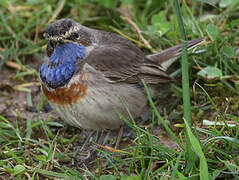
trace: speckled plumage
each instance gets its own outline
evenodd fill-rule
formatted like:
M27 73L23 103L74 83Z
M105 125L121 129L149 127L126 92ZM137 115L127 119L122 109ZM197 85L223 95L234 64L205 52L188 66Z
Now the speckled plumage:
M143 52L131 42L124 38L113 33L87 28L70 19L63 19L55 22L46 29L45 37L47 38L48 42L47 50L48 60L41 65L40 71L43 91L51 105L63 119L74 126L89 129L116 129L123 123L116 112L116 110L127 117L126 111L119 99L120 96L134 117L140 116L145 110L147 102L147 98L144 89L140 85L143 78L147 84L153 96L161 88L169 84L172 80L165 71L170 64L172 60L180 56L181 52L181 46L177 46L156 54L145 56ZM189 42L188 49L196 46L203 40L202 38ZM65 71L66 75L62 72Z

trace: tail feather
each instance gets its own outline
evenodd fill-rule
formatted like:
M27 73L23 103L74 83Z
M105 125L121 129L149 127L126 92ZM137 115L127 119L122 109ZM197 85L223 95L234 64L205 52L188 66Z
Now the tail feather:
M164 70L168 70L167 69L175 60L179 58L182 53L182 44L175 46L164 50L158 53L145 56L149 59L149 60L154 62L160 65L161 65ZM205 40L205 37L202 37L197 39L189 41L188 42L188 50L192 49L196 47L200 44Z

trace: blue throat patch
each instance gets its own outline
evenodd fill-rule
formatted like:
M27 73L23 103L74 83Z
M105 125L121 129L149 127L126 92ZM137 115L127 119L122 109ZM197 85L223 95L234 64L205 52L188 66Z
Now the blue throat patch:
M66 84L70 79L73 75L75 71L75 65L76 61L80 58L80 59L84 58L86 50L85 47L74 43L68 43L61 45L57 46L54 52L51 56L49 62L44 62L40 67L40 77L43 82L49 87L54 89L58 87L60 87Z

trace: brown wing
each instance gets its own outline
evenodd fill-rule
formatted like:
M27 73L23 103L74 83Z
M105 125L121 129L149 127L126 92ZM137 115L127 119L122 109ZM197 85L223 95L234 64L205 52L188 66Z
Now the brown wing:
M137 83L141 81L141 79L145 79L146 82L151 83L156 83L169 82L171 79L167 74L160 69L160 66L152 62L149 62L145 57L142 51L132 44L122 43L116 43L112 44L107 44L101 45L92 50L89 54L84 61L97 70L103 72L104 76L108 78L113 82L118 82Z

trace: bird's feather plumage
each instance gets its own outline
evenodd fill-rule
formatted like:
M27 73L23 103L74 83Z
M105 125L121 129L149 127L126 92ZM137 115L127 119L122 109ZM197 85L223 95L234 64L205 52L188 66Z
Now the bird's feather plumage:
M181 45L173 47L156 54L145 56L143 52L134 44L128 40L116 34L85 27L70 19L63 19L55 22L49 26L46 30L45 36L48 40L47 53L49 60L43 63L40 69L40 76L42 83L43 91L53 108L58 112L61 117L74 126L90 129L113 129L117 128L123 123L116 112L116 110L127 117L127 112L118 97L121 97L134 117L140 116L145 110L147 103L147 97L141 85L140 85L143 78L148 85L149 89L154 96L161 88L166 86L159 84L164 84L168 85L172 80L165 71L175 58L179 57L182 50ZM188 49L197 46L204 39L189 41L188 45Z
M75 66L77 59L83 59L85 55L86 48L77 44L73 43L68 43L61 45L57 46L54 52L49 59L49 61L42 64L40 68L40 76L43 82L47 84L47 86L54 89L58 87L60 87L66 84L73 75L75 71Z

